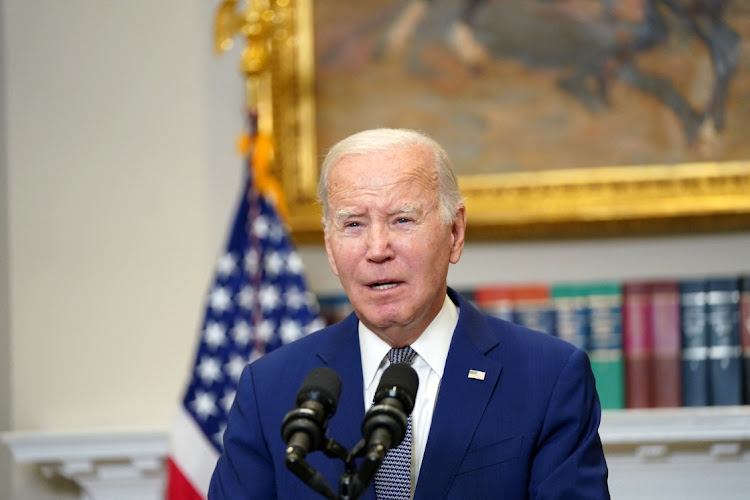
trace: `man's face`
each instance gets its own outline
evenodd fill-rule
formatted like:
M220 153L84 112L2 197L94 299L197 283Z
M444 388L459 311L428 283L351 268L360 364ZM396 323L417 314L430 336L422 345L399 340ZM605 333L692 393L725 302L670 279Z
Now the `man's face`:
M454 223L448 226L443 223L438 206L437 177L430 156L421 149L411 147L392 152L347 157L331 168L328 185L329 220L325 238L326 251L332 270L339 278L360 320L393 347L411 344L430 323L441 309L445 296L449 263L458 263L464 244L465 212L462 205Z

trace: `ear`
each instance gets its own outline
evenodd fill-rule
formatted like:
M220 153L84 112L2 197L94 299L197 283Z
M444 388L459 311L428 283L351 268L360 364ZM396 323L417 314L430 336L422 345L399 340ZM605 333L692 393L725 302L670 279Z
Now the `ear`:
M455 265L459 260L463 250L465 241L466 221L466 213L465 206L461 204L458 209L451 228L451 241L450 262Z

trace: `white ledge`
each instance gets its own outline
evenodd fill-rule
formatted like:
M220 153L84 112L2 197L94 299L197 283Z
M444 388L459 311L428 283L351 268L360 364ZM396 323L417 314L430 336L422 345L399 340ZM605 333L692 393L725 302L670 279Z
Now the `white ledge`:
M164 429L153 428L149 429L122 429L62 431L15 431L3 433L1 437L11 450L16 461L20 463L39 463L61 461L98 460L139 457L162 457L166 455L169 439L168 432Z
M80 498L87 500L162 500L164 496L165 475L164 464L169 444L169 433L163 429L115 429L109 430L75 431L60 432L50 431L19 431L3 433L1 437L11 450L16 462L23 464L36 464L45 477L61 476L73 481L81 488Z
M722 441L750 441L750 406L670 408L629 410L608 410L603 412L600 428L600 436L604 445L654 443L692 443Z

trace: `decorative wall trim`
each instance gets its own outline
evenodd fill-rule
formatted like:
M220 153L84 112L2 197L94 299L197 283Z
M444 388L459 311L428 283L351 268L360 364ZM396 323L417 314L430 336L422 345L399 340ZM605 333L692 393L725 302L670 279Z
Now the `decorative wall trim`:
M81 499L92 500L104 499L109 500L163 500L165 487L164 462L169 444L169 433L163 429L115 429L68 432L40 431L22 431L3 433L2 440L10 447L16 463L37 465L43 474L49 478L58 475L75 482L81 487Z

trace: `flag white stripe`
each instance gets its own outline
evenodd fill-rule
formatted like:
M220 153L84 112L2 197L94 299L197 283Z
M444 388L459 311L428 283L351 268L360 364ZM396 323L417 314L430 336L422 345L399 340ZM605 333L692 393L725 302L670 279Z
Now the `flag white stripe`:
M219 456L218 452L207 439L190 414L186 412L181 405L177 411L172 431L172 444L171 457L184 476L188 479L199 493L206 497L208 492L211 477Z

